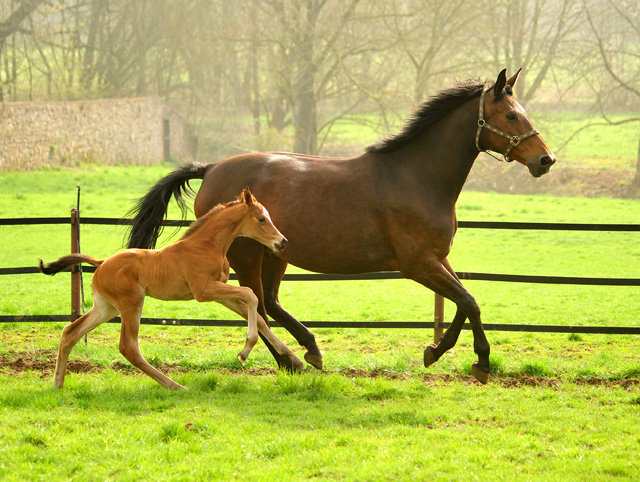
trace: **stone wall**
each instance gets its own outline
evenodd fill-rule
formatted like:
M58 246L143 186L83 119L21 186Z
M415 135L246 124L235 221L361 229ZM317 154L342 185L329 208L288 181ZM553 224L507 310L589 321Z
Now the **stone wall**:
M149 164L161 162L166 156L164 133L165 126L168 120L170 135L170 156L185 159L195 159L197 149L197 141L190 128L179 115L157 96L144 98L62 102L11 102L0 104L0 170L25 170L47 165L72 165L81 162L96 162L108 164L128 163Z

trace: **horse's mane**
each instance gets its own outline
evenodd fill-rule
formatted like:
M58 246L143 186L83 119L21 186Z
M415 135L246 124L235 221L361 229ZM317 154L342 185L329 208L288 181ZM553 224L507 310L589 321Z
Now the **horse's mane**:
M231 206L242 203L243 202L239 200L235 200L225 204L219 204L210 209L207 213L196 220L192 222L187 230L181 238L184 239L190 236L195 232L212 217L224 209Z
M389 136L370 146L365 150L370 153L387 153L392 152L419 136L424 130L437 121L445 114L458 107L468 100L481 94L485 87L485 83L473 80L468 80L438 92L422 103L420 107L414 110L405 126L399 134Z

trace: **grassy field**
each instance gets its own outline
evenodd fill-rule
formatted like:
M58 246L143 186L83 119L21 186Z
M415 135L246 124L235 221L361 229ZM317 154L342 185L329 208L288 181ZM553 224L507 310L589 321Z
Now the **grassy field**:
M325 371L293 376L277 372L268 351L259 343L243 368L234 357L244 343L245 328L142 327L140 344L146 359L191 390L181 393L169 392L132 369L117 350L119 325L102 325L74 349L64 391L51 389L53 362L63 323L0 324L0 422L0 479L5 480L347 480L633 480L639 472L640 358L637 336L523 334L487 332L492 349L493 380L487 387L476 384L469 376L473 355L471 332L463 332L459 344L430 369L421 367L422 351L433 335L423 330L314 329L325 358ZM578 276L638 277L640 245L634 233L605 233L460 230L450 259L459 271ZM98 168L98 166L0 175L0 217L67 216L76 199L76 185L82 185L82 216L121 217L171 166ZM486 323L513 323L640 326L637 288L584 287L478 282L464 282L480 303ZM302 320L431 320L433 294L409 281L325 283L286 282L281 292L282 305ZM638 223L640 201L464 193L458 207L459 219L478 220ZM0 314L63 314L69 312L69 278L66 274L51 278L38 275L0 276ZM48 261L69 252L69 226L3 226L0 267L33 266L38 255ZM232 313L210 304L146 302L145 316L233 318ZM87 225L82 232L82 251L101 258L121 249L124 229ZM282 329L276 331L300 356L301 350ZM455 308L446 303L447 319Z

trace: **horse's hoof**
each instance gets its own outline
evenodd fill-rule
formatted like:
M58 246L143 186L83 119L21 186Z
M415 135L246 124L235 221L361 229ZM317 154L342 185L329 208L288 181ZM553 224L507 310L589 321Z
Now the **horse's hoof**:
M424 351L424 367L428 367L437 361L435 358L433 351L436 347L436 345L434 344L430 344Z
M478 381L483 384L487 384L489 378L490 372L482 369L476 364L479 362L474 362L472 365L472 376Z
M241 353L237 355L237 357L240 363L244 365L245 360L246 362L246 357L244 357Z
M319 370L323 370L323 362L322 355L313 355L308 352L304 355L304 360L315 368Z

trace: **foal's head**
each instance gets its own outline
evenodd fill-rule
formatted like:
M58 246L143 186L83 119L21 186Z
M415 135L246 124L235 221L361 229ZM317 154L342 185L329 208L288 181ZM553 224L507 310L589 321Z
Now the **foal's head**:
M494 87L485 92L481 98L479 121L476 143L478 149L485 151L494 151L502 154L507 161L515 160L527 166L532 176L539 177L548 172L550 168L557 160L538 132L533 127L524 109L513 97L513 88L520 71L507 80L505 69L498 76Z
M287 240L274 225L266 208L256 200L250 191L246 186L238 200L247 206L248 210L248 214L247 218L243 223L239 235L252 238L276 252L280 252L284 250L287 244Z

